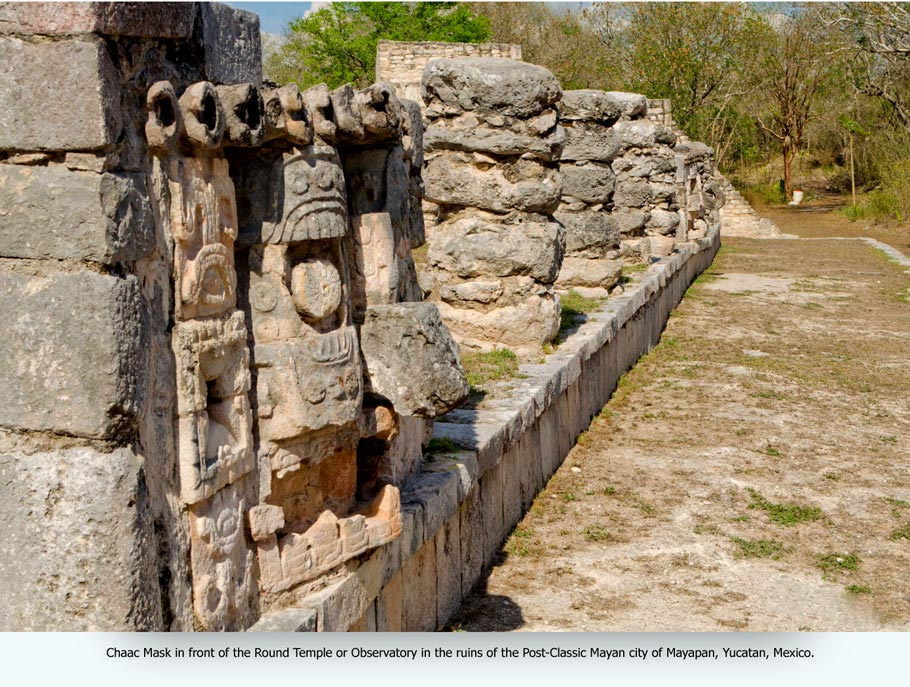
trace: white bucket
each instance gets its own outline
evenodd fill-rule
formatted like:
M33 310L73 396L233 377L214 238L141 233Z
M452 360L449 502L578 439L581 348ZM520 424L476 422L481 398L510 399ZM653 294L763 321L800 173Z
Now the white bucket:
M801 190L794 190L791 204L796 205L800 204L804 197L804 192Z

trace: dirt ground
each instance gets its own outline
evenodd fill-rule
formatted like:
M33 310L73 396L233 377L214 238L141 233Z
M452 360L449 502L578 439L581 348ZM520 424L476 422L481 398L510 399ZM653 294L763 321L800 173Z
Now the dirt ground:
M692 287L670 319L660 342L620 383L620 387L506 542L498 561L452 621L451 628L469 631L521 630L676 631L910 630L910 276L872 247L859 241L726 239L715 264ZM781 229L796 233L790 221Z

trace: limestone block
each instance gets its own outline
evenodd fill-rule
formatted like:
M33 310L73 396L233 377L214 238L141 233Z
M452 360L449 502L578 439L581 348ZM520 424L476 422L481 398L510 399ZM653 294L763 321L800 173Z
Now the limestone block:
M613 93L589 89L565 90L559 106L559 113L560 119L565 120L604 122L610 123L619 118L622 112L620 103Z
M458 610L462 601L462 572L460 522L457 512L437 533L435 545L436 561L436 577L437 623L442 625Z
M622 260L598 259L594 260L574 257L566 257L563 262L559 277L556 283L557 288L563 288L580 287L609 289L617 283L622 272Z
M0 587L0 631L101 631L164 630L155 550L141 460L127 448L104 454L87 447L27 455L15 453L0 454L0 573L4 582Z
M487 533L484 524L484 513L480 487L476 486L468 495L460 511L460 519L459 532L461 540L461 564L462 598L467 597L483 571L485 550Z
M507 129L493 128L486 126L478 126L474 128L466 128L449 126L449 120L439 119L430 124L425 133L425 143L428 150L454 150L472 152L487 152L499 155L522 155L529 154L540 159L549 161L559 159L565 137L565 133L561 127L556 127L551 133L544 137L513 132Z
M0 425L102 439L127 440L131 437L145 391L149 349L147 307L140 294L138 282L134 277L120 278L83 270L35 274L28 270L16 271L6 266L0 269L0 310L5 318L0 343Z
M601 204L608 203L613 193L616 179L612 170L607 164L592 162L582 164L560 164L560 173L563 181L562 190L563 195L570 196L589 204Z
M401 103L404 113L402 144L405 150L406 158L410 163L412 169L419 175L423 165L425 144L424 139L425 135L420 104L412 100L401 99Z
M4 257L88 260L108 264L141 258L152 248L155 227L145 175L101 174L71 171L63 167L30 167L15 165L0 165L0 254Z
M455 340L467 346L489 350L495 347L507 347L516 352L535 354L539 353L541 344L551 341L558 334L560 319L560 309L558 296L543 288L540 294L531 295L525 301L486 312L481 312L471 309L456 308L444 303L438 303L439 313L450 329Z
M469 281L457 284L442 286L439 291L442 300L451 303L463 302L467 303L490 304L495 302L504 294L502 281Z
M119 36L129 36L153 38L187 38L191 35L196 14L195 3L181 2L132 3L112 2L4 2L0 4L0 34L32 34L52 36L61 36L91 33Z
M542 283L550 283L555 279L564 248L563 231L558 223L534 220L511 224L490 221L490 218L470 215L436 226L431 237L428 258L430 264L464 278L526 275Z
M427 632L437 629L437 598L435 538L429 540L403 567L402 578L407 583L403 585L403 632Z
M371 144L401 137L407 115L392 86L386 83L378 83L355 92L349 83L330 93L336 129L336 139L338 143L353 144Z
M262 56L259 19L255 14L217 3L200 3L199 7L202 23L202 36L205 58L205 67L208 80L216 84L251 83L258 87L262 82Z
M611 214L603 212L584 212L578 213L558 212L554 214L555 219L563 225L566 241L566 255L593 259L605 257L608 252L618 247L620 236L619 224Z
M647 149L659 144L671 146L676 143L676 135L669 129L645 119L639 120L622 120L616 123L613 128L619 137L624 149Z
M447 205L469 206L496 212L506 212L513 210L532 212L550 212L556 208L563 189L559 173L535 160L520 159L512 163L491 165L489 159L478 161L479 165L465 155L449 154L429 159L424 170L425 198L432 202Z
M121 129L120 90L117 74L106 47L100 39L86 38L35 43L29 43L14 37L0 37L0 104L0 149L29 150L97 150L110 148L117 140Z
M382 590L377 600L377 632L401 632L403 615L402 600L403 595L402 574L398 573L392 577Z
M667 235L675 232L680 221L679 212L659 209L652 209L646 227L648 229L652 229L661 234Z
M649 214L646 211L638 209L632 209L624 207L617 207L611 214L622 236L637 235L644 227Z
M310 608L290 608L265 614L251 627L246 631L255 632L315 632L317 625L317 614L315 610Z
M399 414L434 417L449 410L467 398L468 386L455 343L439 316L437 308L432 303L400 303L369 308L361 329L361 350L363 355L368 389L390 400Z
M647 206L652 199L652 190L651 185L647 180L623 176L618 179L613 197L614 208L641 208Z
M562 90L556 77L545 68L527 63L499 58L464 58L460 59L439 59L430 61L424 70L421 88L421 95L425 103L431 108L435 106L454 111L493 111L507 116L532 117L559 100Z
M612 161L620 151L620 142L614 130L598 125L587 125L583 123L575 123L573 126L564 126L565 139L560 160L565 161Z

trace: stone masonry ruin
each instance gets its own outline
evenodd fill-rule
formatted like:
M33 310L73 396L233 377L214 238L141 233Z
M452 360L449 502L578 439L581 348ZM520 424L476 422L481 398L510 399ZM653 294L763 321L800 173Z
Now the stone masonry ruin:
M562 89L550 71L501 56L436 60L424 69L421 103L405 100L384 80L365 89L263 85L258 18L246 12L210 3L0 3L0 185L0 302L7 326L0 332L0 603L3 630L432 630L450 618L519 518L634 361L656 341L671 309L718 249L720 195L711 184L712 152L649 120L643 96ZM512 348L539 356L560 327L558 287L587 288L610 297L540 362L522 364L521 377L477 409L458 408L469 392L457 345ZM635 280L619 283L624 260L643 264ZM427 451L432 436L457 447L442 454ZM413 253L427 242L427 267L419 269Z

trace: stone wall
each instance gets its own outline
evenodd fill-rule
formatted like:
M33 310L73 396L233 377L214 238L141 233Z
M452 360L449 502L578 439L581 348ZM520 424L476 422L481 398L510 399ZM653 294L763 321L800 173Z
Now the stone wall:
M400 97L415 101L420 100L420 86L424 69L430 60L442 58L485 57L505 58L515 60L522 60L521 46L513 44L477 44L461 43L378 41L376 58L376 82L388 82L395 88Z
M0 300L9 325L0 334L0 473L0 556L2 629L241 630L354 569L365 554L401 537L401 489L419 470L434 417L458 405L468 390L456 347L433 305L423 302L410 249L423 243L421 200L422 125L416 105L401 102L388 86L261 89L258 19L252 14L210 4L34 4L0 5L0 51L8 68L0 77Z
M500 289L511 305L536 300L550 305L539 331L555 332L560 312L551 286L561 266L565 230L554 213L564 193L559 157L564 135L557 111L562 91L552 74L537 66L496 58L441 61L427 70L427 156L421 107L382 82L366 89L262 87L257 17L225 6L200 3L0 3L0 10L0 236L0 399L0 630L433 630L453 613L531 500L608 397L621 373L655 342L672 307L719 247L717 220L700 185L711 166L711 151L697 143L671 149L681 193L678 231L666 256L648 255L649 265L544 359L537 334L519 317L484 343L526 346L542 362L522 365L520 377L478 409L455 409L469 392L458 349L444 321L460 326L450 307ZM433 267L419 276L413 252L427 240L421 205L425 184L438 209L428 254ZM632 127L636 150L659 146L657 126L631 111L609 125ZM453 454L426 455L434 435L460 447ZM598 161L576 156L570 163L586 170Z

